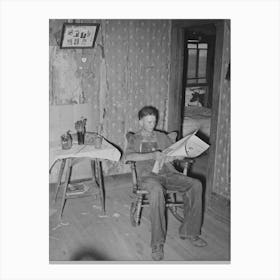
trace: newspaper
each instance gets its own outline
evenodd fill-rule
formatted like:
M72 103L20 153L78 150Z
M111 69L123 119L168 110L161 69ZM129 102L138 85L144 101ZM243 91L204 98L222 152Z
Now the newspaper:
M194 158L199 156L200 155L209 148L209 145L203 141L198 137L195 135L197 131L197 130L194 132L186 136L169 147L162 152L167 156L164 160L159 161L157 160L154 165L152 172L157 174L162 167L164 163L170 161L170 160L171 159L167 157L172 157L173 159L177 157L181 157Z

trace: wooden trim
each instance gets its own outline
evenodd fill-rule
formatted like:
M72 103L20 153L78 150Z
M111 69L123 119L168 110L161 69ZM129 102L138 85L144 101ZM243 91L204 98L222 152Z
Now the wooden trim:
M207 62L207 74L206 72L207 77L208 89L204 102L205 102L205 106L209 108L212 108L212 102L213 84L213 78L214 74L212 70L211 72L211 69L214 69L214 65L215 49L215 41L216 35L211 35L213 36L208 36L208 43Z
M182 124L182 116L183 112L182 107L182 103L184 103L184 98L182 93L183 87L184 49L184 38L185 36L183 28L176 26L172 22L171 33L170 70L170 76L169 81L170 87L169 87L168 110L168 120L167 131L178 131L179 138L181 136Z
M217 132L219 120L219 111L221 88L221 84L222 62L223 44L224 38L223 37L224 28L223 24L216 24L216 35L215 56L214 71L213 84L212 107L211 123L210 136L210 145L209 162L211 163L208 168L207 176L206 199L206 209L210 206L211 197L211 193L213 188L214 175L215 171L216 153Z
M230 205L230 199L228 199L218 194L219 193L212 192L211 194L210 203L211 207L208 207L206 211L211 215L218 219L219 220L228 224L230 223L231 210Z

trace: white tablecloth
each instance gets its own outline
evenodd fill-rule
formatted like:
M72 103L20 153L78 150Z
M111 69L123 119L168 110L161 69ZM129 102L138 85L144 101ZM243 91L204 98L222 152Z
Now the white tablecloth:
M72 148L64 151L58 143L54 143L50 144L49 153L49 167L51 167L57 160L67 158L91 158L106 159L114 161L118 161L120 158L121 154L119 150L103 138L102 145L101 149L97 149L92 145L83 145L73 144Z

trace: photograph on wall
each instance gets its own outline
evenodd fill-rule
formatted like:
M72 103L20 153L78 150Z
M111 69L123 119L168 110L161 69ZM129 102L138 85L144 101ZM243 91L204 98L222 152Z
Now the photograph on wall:
M97 34L99 28L99 24L90 24L64 23L63 27L61 43L61 48L70 48L74 47L85 48L93 48L96 40ZM74 44L72 44L72 41L74 41Z

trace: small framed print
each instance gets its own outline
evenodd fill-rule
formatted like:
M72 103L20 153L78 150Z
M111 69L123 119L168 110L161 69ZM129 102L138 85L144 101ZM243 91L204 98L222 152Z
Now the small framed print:
M93 48L96 40L100 24L96 23L87 23L89 24L81 23L64 23L63 26L61 41L60 47L63 48Z

